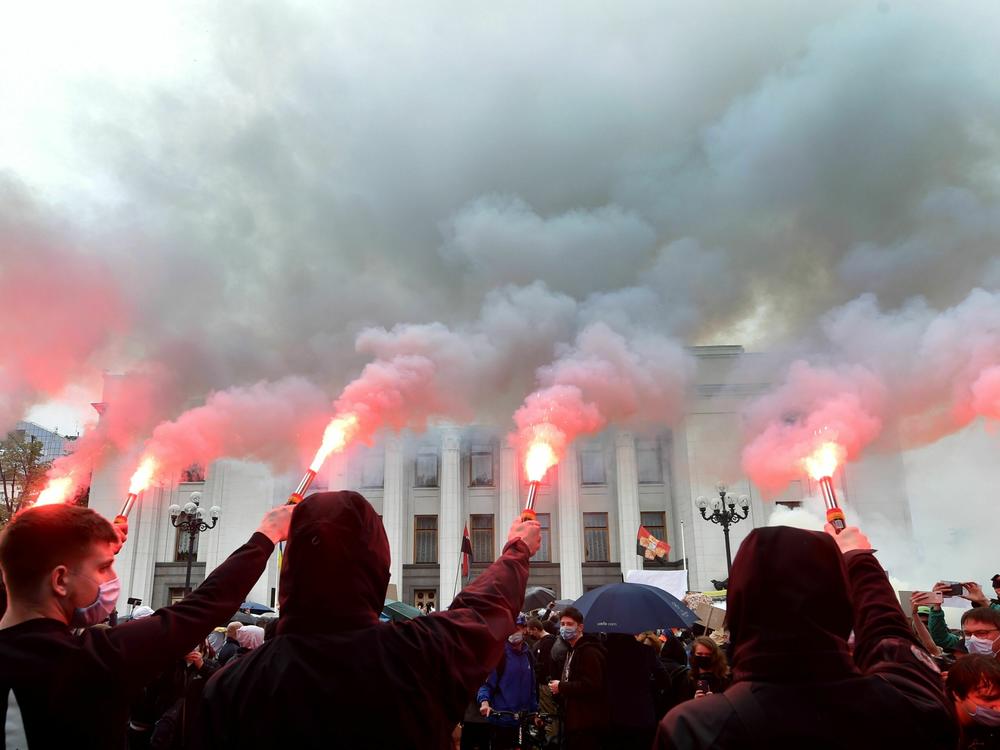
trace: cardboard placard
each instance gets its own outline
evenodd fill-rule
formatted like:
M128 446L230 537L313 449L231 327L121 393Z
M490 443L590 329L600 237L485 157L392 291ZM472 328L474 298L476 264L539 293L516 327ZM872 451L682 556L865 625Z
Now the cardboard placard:
M718 630L723 629L726 615L726 610L717 606L702 603L696 606L695 611L699 618L699 622L706 628L710 630Z

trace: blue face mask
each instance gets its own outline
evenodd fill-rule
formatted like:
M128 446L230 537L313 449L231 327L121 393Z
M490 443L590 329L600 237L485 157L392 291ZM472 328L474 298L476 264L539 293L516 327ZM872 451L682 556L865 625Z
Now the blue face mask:
M969 714L973 722L985 726L996 727L1000 727L1000 710L976 705L976 710Z
M561 636L565 641L570 641L576 637L578 630L576 626L561 626L559 630Z

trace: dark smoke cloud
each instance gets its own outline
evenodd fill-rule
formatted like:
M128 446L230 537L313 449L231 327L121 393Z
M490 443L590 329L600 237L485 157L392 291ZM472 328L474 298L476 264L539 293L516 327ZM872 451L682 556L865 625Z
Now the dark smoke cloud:
M603 325L629 343L659 336L687 343L735 343L768 348L828 346L819 322L824 313L871 291L888 310L918 295L937 310L961 304L973 287L999 284L997 197L998 48L991 39L1000 11L984 1L954 9L925 4L819 3L801 7L763 1L743 3L513 4L489 11L447 1L429 5L247 2L208 7L158 6L155 23L98 9L80 21L75 47L45 33L44 19L13 19L12 35L35 40L37 49L17 49L21 67L37 65L38 84L28 89L9 72L0 81L10 92L0 161L26 187L23 200L5 207L10 227L29 214L59 229L60 251L99 266L130 314L72 353L63 381L88 368L164 367L175 373L185 399L298 375L333 398L371 362L427 351L447 365L436 385L456 399L440 408L502 421L541 380L535 374L593 325ZM20 397L19 406L60 392L54 382ZM5 232L4 255L21 236Z

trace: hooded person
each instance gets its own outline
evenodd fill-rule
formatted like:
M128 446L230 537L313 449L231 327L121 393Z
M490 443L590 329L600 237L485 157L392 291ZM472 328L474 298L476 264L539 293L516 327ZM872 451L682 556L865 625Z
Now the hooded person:
M826 534L785 527L760 528L751 532L742 544L733 565L727 604L727 620L733 646L733 685L721 694L710 695L674 707L660 723L654 747L660 750L679 748L760 748L795 747L864 749L893 747L954 748L958 734L937 668L915 639L888 580L866 538L853 526L836 535L828 524ZM853 628L855 639L853 657L847 642Z
M315 493L298 504L293 514L280 579L278 635L214 676L206 687L203 727L206 746L222 749L261 745L303 748L350 747L445 748L471 697L501 656L513 620L521 609L530 560L540 543L539 523L515 521L501 556L458 595L447 610L401 623L379 622L389 578L390 551L382 521L372 507L358 492Z

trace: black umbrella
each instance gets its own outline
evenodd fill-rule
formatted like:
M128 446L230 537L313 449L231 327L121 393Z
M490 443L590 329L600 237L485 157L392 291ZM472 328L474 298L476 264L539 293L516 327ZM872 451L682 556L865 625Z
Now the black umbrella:
M257 602L249 601L249 600L242 603L239 608L242 611L255 615L275 612L272 608Z
M633 583L614 583L599 587L583 595L574 605L584 616L586 632L625 633L636 634L646 630L677 627L686 629L698 621L698 616L676 598L663 590L649 585Z
M254 616L244 612L237 612L231 617L230 622L239 622L244 625L257 625L257 618Z
M544 607L555 600L555 592L547 588L538 586L533 586L526 589L522 610L525 611L538 609Z

